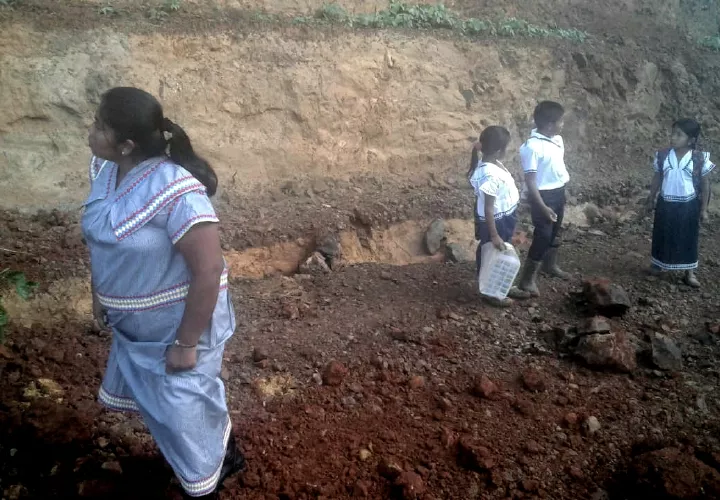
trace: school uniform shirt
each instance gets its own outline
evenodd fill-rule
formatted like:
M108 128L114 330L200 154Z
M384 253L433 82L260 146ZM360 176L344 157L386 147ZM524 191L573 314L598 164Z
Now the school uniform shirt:
M552 138L547 137L533 130L531 136L520 149L520 158L524 173L536 173L536 183L539 191L551 190L561 188L566 185L569 180L569 175L564 160L564 143L562 137L558 135Z
M665 201L674 202L686 202L695 199L697 196L693 182L693 168L692 151L689 151L679 160L674 149L668 153L662 166L663 176L663 181L661 191L661 196ZM704 159L701 174L703 177L707 175L715 168L715 164L711 163L709 153L703 151L702 155ZM659 164L659 152L656 152L653 165L655 172L661 172L661 167Z
M493 218L497 220L505 216L512 214L517 208L519 201L519 193L512 175L503 166L488 162L481 162L472 174L470 182L475 192L477 199L476 213L481 220L485 220L485 197L486 195L495 197L494 210Z

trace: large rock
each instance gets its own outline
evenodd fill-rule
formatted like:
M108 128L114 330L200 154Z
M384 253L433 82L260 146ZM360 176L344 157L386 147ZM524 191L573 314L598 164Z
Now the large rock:
M583 211L586 217L589 224L592 225L602 221L603 217L602 213L598 206L592 203L587 203L585 206Z
M623 288L607 279L604 278L585 280L583 291L592 312L607 317L615 317L624 315L632 305L628 294Z
M526 390L533 392L539 392L544 391L547 386L547 379L544 373L534 367L530 367L523 371L521 376L521 380Z
M341 385L343 381L350 371L342 364L333 360L325 366L322 376L322 380L325 385L332 386L337 386Z
M624 332L618 332L606 334L594 334L585 336L581 338L575 351L576 355L581 358L590 366L596 368L604 368L628 373L634 371L637 367L636 355L635 350Z
M456 243L452 243L447 245L445 251L446 261L454 263L466 262L472 260L472 258L469 254L460 244Z
M425 493L426 488L421 477L415 472L406 471L400 474L395 481L395 485L397 488L401 498L404 500L414 500Z
M611 331L611 327L610 323L608 319L601 316L593 316L595 317L587 318L578 328L578 332L581 334L608 333Z
M682 369L682 354L680 349L674 341L669 337L659 333L654 333L651 340L652 348L652 358L654 365L663 370L674 371L678 371Z
M335 235L328 235L320 241L316 251L324 256L327 264L332 268L334 262L342 258L342 247L339 240L339 237Z
M304 263L300 265L298 272L299 274L312 275L316 275L330 273L331 271L324 256L318 252L314 252Z
M466 469L477 472L485 472L491 470L495 465L495 460L489 449L483 446L475 440L469 437L464 437L458 441L457 448L457 461L460 466Z
M471 392L475 395L482 398L491 399L495 397L498 391L498 386L486 376L484 375L477 379L474 383Z
M388 457L380 461L377 468L380 475L385 478L393 481L397 479L404 471L398 460L392 457Z
M445 223L443 219L437 219L432 222L427 231L425 237L425 243L426 249L430 255L434 255L440 250L445 239Z

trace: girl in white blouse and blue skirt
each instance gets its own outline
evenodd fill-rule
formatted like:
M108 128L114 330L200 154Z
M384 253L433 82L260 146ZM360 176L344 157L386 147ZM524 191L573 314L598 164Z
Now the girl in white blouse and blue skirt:
M510 138L510 132L502 126L490 126L484 130L480 136L478 145L473 149L469 179L477 197L475 213L475 236L479 243L476 254L477 272L479 273L481 265L481 246L491 241L498 250L504 250L506 242L511 241L516 225L516 211L519 201L519 193L513 177L500 161L505 155ZM511 305L513 301L508 298L501 300L490 297L483 298L492 305L503 307ZM482 154L482 160L479 159L478 148Z
M708 153L697 150L697 143L701 133L701 126L697 121L690 119L681 119L673 124L671 139L672 146L656 153L654 164L655 171L647 204L648 211L655 210L652 246L651 273L655 274L661 271L685 271L685 284L695 288L701 287L694 272L698 265L699 222L706 220L710 194L710 188L707 175L716 167L711 161Z

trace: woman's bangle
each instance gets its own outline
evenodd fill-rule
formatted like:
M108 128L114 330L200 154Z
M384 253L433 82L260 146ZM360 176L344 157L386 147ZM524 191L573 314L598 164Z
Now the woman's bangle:
M173 343L172 345L176 347L184 348L189 349L198 347L197 346L197 344L193 344L193 345L181 343L180 341L176 339Z

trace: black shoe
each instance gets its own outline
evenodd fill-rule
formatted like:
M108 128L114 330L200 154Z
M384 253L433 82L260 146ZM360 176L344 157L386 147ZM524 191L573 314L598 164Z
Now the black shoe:
M222 488L223 482L229 477L245 469L246 467L246 461L244 456L237 446L234 434L231 434L228 443L225 458L221 470L220 477L218 483L218 490Z
M218 492L223 488L223 484L226 479L232 475L245 469L246 467L246 462L242 453L237 447L235 437L231 433L228 443L216 490L211 493L198 497L192 497L183 491L183 498L189 500L217 500L219 496Z

